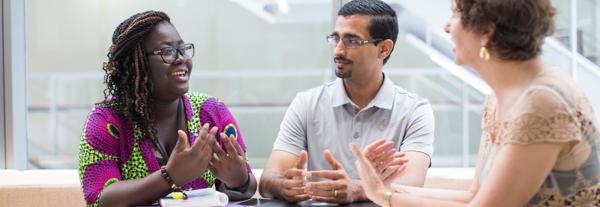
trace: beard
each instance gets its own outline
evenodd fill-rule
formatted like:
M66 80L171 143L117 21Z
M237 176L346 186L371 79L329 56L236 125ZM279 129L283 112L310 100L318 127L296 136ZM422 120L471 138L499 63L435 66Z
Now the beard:
M336 68L335 73L337 77L343 79L352 77L352 72L351 70L345 71L340 70Z
M340 68L336 66L335 71L336 76L343 79L352 77L352 70L348 68L344 68ZM344 57L340 56L336 56L334 59L334 62L337 63L342 63L346 66L350 64L353 64L353 61ZM345 69L345 71L343 70Z

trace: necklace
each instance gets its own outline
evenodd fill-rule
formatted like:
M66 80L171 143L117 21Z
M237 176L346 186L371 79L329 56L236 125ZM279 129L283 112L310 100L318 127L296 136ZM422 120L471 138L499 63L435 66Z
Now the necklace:
M153 137L153 142L154 146L158 149L160 154L162 158L157 158L157 159L159 166L164 166L166 165L169 158L169 156L166 150L166 149L160 142L156 136ZM180 98L179 101L176 114L176 128L178 131L181 127L180 126L180 122L182 111L182 101ZM177 141L179 138L177 135L176 137Z

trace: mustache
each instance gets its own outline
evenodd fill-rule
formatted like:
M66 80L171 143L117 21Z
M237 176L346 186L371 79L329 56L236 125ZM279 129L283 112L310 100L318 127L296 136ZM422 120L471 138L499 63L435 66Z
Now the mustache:
M345 57L341 56L338 56L334 57L334 62L339 62L347 64L352 64L353 62L353 61Z

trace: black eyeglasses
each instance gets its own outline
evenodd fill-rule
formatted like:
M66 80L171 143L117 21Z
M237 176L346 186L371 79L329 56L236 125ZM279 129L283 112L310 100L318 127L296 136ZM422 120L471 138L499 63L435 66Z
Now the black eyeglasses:
M179 54L186 58L192 58L194 55L194 45L191 43L187 43L182 45L178 48L172 47L165 47L151 52L148 54L155 55L160 55L164 63L168 64L172 64L174 62L179 58Z
M345 37L341 39L343 43L346 48L353 48L367 44L371 43L376 44L384 39L379 38L376 38L368 40L363 40L359 38L353 37ZM335 46L339 43L340 39L341 38L337 35L332 34L332 35L325 36L327 41L330 45Z

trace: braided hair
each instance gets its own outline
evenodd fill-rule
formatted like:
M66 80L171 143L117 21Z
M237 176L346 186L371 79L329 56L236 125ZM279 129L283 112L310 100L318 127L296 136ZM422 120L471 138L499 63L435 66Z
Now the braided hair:
M104 80L107 86L104 92L105 99L110 99L114 101L124 109L125 116L131 121L138 124L144 134L154 137L156 133L154 125L154 114L152 109L150 108L153 104L152 94L154 85L152 81L144 41L154 26L164 21L170 23L170 18L164 12L156 11L147 11L135 14L119 24L112 36L112 44L107 55L109 61L103 64L103 69L106 73Z

